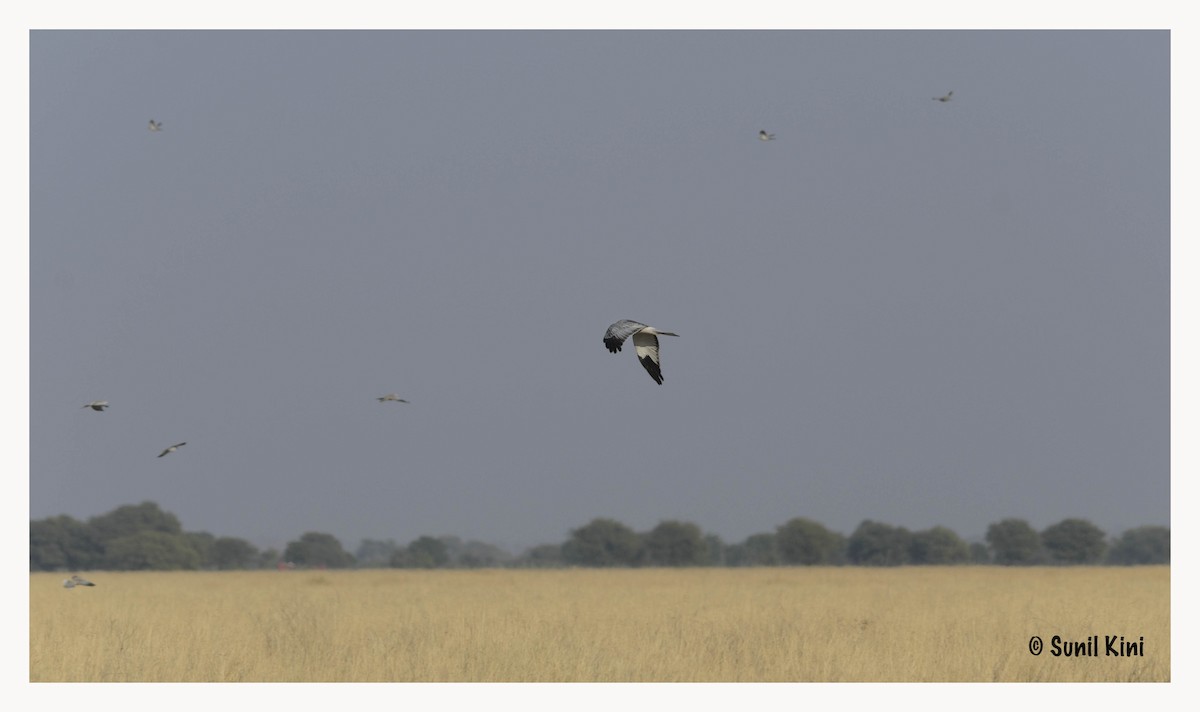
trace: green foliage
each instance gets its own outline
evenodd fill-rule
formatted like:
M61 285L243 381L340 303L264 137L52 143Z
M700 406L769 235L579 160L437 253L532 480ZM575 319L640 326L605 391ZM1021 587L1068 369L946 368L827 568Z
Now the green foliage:
M598 518L583 527L572 531L570 539L563 545L563 559L571 565L606 567L634 565L638 561L641 551L641 540L635 532L624 524L611 519Z
M848 539L807 518L794 518L770 533L755 534L738 544L727 545L690 522L664 521L643 536L614 519L597 518L572 532L566 543L537 546L516 557L487 542L422 536L403 548L391 540L363 540L357 551L357 565L418 568L519 566L528 567L593 566L747 566L855 564L873 566L920 564L994 563L1003 565L1112 563L1117 565L1170 564L1170 529L1156 525L1127 530L1108 547L1103 531L1085 519L1066 519L1038 534L1025 520L1010 518L989 525L984 543L966 544L953 530L940 526L913 533L901 527L864 520ZM281 560L278 550L259 551L244 539L184 531L177 517L150 501L124 506L82 522L66 515L30 521L30 571L147 570L215 568L221 570L273 567ZM356 561L331 534L309 532L287 545L282 559L300 566L340 568L355 565Z
M872 566L896 566L908 563L912 534L906 529L868 520L864 520L850 537L847 546L847 557L853 564Z
M991 551L994 563L1004 565L1029 565L1038 563L1042 544L1040 535L1023 519L1009 518L989 525L985 538Z
M213 561L213 549L216 537L209 533L205 532L186 532L181 535L196 550L200 558L200 568L208 569L215 568Z
M185 537L154 530L146 530L119 537L108 542L102 564L102 568L113 570L169 570L178 569L195 570L200 568L201 560L200 555Z
M331 534L316 532L306 532L296 541L289 542L285 548L284 559L298 566L336 568L345 568L354 564L354 557L343 549L341 543Z
M710 566L723 566L726 564L725 557L726 545L718 535L714 534L708 534L704 536L707 549L707 555L705 563Z
M970 558L970 562L974 564L987 564L991 562L990 554L987 545L981 542L974 542L969 545Z
M1170 564L1170 528L1159 526L1144 526L1125 531L1110 549L1108 559L1110 563L1122 565Z
M1102 561L1106 548L1104 532L1086 519L1070 518L1046 528L1041 535L1042 542L1052 561L1056 563L1081 564L1093 564Z
M500 567L514 560L512 555L497 546L476 540L471 540L460 546L455 552L452 559L454 565L458 567L471 568Z
M402 568L436 568L445 566L449 563L450 559L446 544L441 540L428 536L422 536L412 542L404 549L396 550L391 559L391 566Z
M78 571L98 568L103 554L103 546L88 525L67 515L62 515L30 522L30 571L71 570Z
M519 566L533 568L555 568L564 566L562 554L562 546L555 544L546 544L533 547L520 556L515 563Z
M138 505L123 505L106 514L91 518L88 523L98 540L104 542L146 531L155 531L173 535L183 534L181 524L175 515L161 510L155 502L146 501Z
M276 568L282 560L281 552L274 548L267 548L259 553L257 562L258 568Z
M709 546L698 526L689 522L663 521L650 532L642 537L644 548L644 558L647 563L654 566L696 566L705 564L708 559Z
M942 526L936 526L930 529L913 533L910 544L909 555L910 562L914 564L942 565L967 563L970 559L970 548L954 531Z
M244 539L232 537L219 537L213 542L211 563L216 568L222 570L251 569L260 566L259 555L258 549Z
M806 518L794 518L776 529L775 542L782 563L805 565L828 565L840 563L846 544L845 537L828 529L821 524Z
M743 543L728 546L725 553L726 566L775 566L780 564L780 558L776 543L776 535L771 533L762 533L749 536Z
M400 547L393 539L384 540L362 539L355 553L356 564L357 568L384 568L390 566L390 559Z

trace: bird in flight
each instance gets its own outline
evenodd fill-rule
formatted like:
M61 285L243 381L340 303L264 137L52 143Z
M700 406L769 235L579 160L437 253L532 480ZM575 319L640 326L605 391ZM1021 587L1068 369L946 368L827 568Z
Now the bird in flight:
M96 584L77 575L73 575L69 578L64 580L62 584L64 588L73 588L77 586L84 586L91 587L96 585Z
M619 352L625 340L632 335L637 357L654 381L661 385L663 381L660 365L658 335L678 337L678 334L657 330L647 325L631 320L619 320L608 327L604 337L604 344L612 354Z
M377 397L378 402L391 402L410 403L406 400L401 398L396 394L392 393L381 397Z
M176 451L180 447L184 446L187 442L182 442L171 446L167 448L161 453L157 457L161 458L167 455Z
M162 123L158 122L151 118L149 121L148 129L153 132L158 132L162 130Z
M765 130L760 130L758 137L760 140L765 141L775 140L775 134L769 133Z
M109 402L102 400L98 400L84 405L83 404L82 408L90 408L96 411L102 412L109 406Z
M952 96L954 92L951 89L946 95L939 97L934 97L933 100L938 101L944 103L951 101Z

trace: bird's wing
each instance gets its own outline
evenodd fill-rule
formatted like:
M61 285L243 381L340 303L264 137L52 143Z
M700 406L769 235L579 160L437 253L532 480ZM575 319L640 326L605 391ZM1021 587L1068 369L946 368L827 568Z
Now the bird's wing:
M165 449L159 456L156 456L160 458L163 457L171 452L172 448L167 448L169 449Z
M659 343L656 335L640 332L633 335L636 354L643 366L654 380L661 385L663 381L659 358Z
M631 320L619 320L609 326L604 337L604 343L610 352L615 353L620 351L623 343L626 339L635 334L646 327L647 325Z

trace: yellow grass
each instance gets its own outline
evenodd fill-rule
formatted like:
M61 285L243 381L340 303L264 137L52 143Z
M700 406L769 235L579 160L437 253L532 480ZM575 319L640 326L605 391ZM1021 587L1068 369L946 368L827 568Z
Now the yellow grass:
M98 586L63 590L60 574L30 575L30 681L490 681L1169 681L1170 675L1169 568L911 568L892 569L814 568L646 570L316 571L212 573L86 573ZM1054 635L1077 642L1099 635L1097 657L1053 657L1049 643ZM1143 656L1106 657L1105 635L1143 641ZM1035 634L1046 644L1041 656L1031 656L1027 646Z

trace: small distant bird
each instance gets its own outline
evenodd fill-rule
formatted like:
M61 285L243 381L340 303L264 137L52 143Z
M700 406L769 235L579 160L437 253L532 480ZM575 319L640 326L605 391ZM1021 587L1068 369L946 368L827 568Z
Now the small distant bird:
M151 118L149 121L148 129L153 132L158 132L162 130L162 123L158 122Z
M939 97L935 97L932 99L944 103L951 101L952 96L954 92L951 89L946 95Z
M71 577L63 581L63 588L73 588L77 586L84 586L91 587L96 585L96 584L77 575L72 575Z
M632 335L636 354L639 360L654 381L661 385L663 381L659 357L659 345L657 336L661 335L678 337L675 333L656 330L652 327L632 320L619 320L608 327L604 339L604 344L612 354L619 352L625 340Z
M765 130L760 130L758 136L760 140L765 141L775 140L775 134L769 133Z
M160 458L176 451L180 447L186 445L186 442L182 442L171 446L166 448L160 455L156 456Z
M90 408L96 411L104 411L109 405L108 401L99 400L83 405L82 408Z
M377 397L378 402L392 402L409 403L409 401L401 398L396 394L392 393L381 397Z

